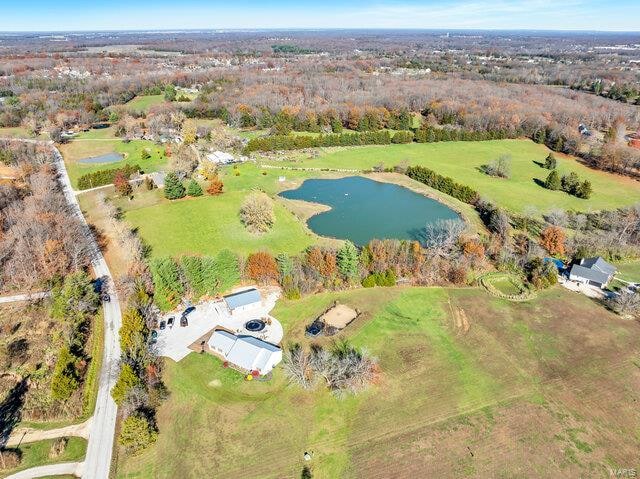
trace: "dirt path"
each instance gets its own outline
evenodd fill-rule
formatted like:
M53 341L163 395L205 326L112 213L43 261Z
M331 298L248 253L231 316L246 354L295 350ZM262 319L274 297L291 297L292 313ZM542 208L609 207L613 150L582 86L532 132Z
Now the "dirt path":
M9 447L14 447L20 444L28 443L43 440L72 436L80 437L88 439L92 419L90 418L85 422L51 430L41 430L29 428L19 428L14 430L8 440L6 445Z

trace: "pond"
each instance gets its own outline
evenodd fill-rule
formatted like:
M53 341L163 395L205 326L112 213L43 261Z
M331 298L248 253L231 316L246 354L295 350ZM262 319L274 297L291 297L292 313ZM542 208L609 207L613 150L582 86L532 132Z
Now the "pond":
M285 198L323 204L329 206L331 210L312 216L307 223L310 229L318 235L350 240L361 247L373 239L395 239L416 240L424 243L427 224L443 220L460 220L460 216L450 208L437 201L398 185L380 182L362 177L347 177L339 179L316 179L306 180L298 189L285 191L279 194Z
M88 164L95 164L112 163L120 161L123 159L123 155L113 152L102 155L93 157L85 158L78 160L79 163Z

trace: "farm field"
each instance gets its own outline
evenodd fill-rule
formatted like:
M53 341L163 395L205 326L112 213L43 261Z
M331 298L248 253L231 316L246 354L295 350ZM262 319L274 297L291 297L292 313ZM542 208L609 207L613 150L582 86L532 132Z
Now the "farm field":
M39 136L35 137L28 132L26 128L22 127L2 127L0 130L0 138L25 138L30 139L34 138L39 139L48 139L48 136L45 134L40 134Z
M70 142L59 147L64 158L67 169L73 185L77 187L77 181L79 177L85 174L104 169L108 169L137 164L146 172L159 170L167 164L168 159L164 154L164 147L147 140L133 140L127 143L112 137L109 132L104 130L93 130L84 133ZM114 152L122 154L124 158L120 161L107 163L82 163L78 161L86 158L98 156ZM144 148L151 154L150 158L142 159L141 155Z
M550 151L546 147L527 140L495 140L478 142L454 142L337 148L324 149L318 158L295 161L277 162L286 166L367 170L379 165L390 167L398 165L422 165L476 189L481 196L515 212L522 212L531 205L541 213L547 212L555 208L585 210L613 209L640 201L640 184L632 179L590 169L571 157L555 153L558 163L558 170L561 175L575 170L581 179L591 181L594 193L589 200L576 198L561 191L549 191L535 182L544 180L550 171L540 166ZM506 153L512 157L512 176L508 179L490 177L480 171L480 167L491 162Z
M309 463L315 478L421 477L428 470L431 477L609 477L609 468L638 467L637 451L639 447L637 405L640 387L637 337L640 325L594 308L588 298L555 288L524 304L496 300L478 288L387 288L318 294L294 302L280 301L273 313L285 327L286 343L308 343L303 329L335 300L364 312L339 335L378 356L382 373L379 382L360 395L337 398L322 387L307 391L288 385L279 367L269 382L247 382L210 355L192 354L179 363L166 361L165 379L172 395L158 410L159 442L137 457L120 457L118 472L120 478L221 476L251 478L299 477L304 464L303 453L308 450L314 457Z

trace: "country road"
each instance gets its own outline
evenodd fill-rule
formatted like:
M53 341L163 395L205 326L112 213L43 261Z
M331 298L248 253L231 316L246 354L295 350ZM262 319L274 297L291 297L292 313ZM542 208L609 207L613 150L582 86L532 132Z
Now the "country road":
M64 194L73 214L77 216L84 225L91 242L92 267L96 278L101 278L110 288L110 301L102 303L104 314L105 329L104 346L98 393L89 431L87 450L84 462L56 464L35 467L11 475L8 479L28 479L52 475L73 474L89 479L108 479L111 465L116 422L117 406L111 396L110 391L115 383L120 355L119 332L121 325L121 310L109 268L82 212L73 189L61 154L52 141L24 140L16 140L32 143L45 143L53 149L56 167Z
M102 369L100 373L99 388L92 422L90 430L86 456L82 470L82 477L90 479L108 479L111 463L116 421L117 407L111 396L110 391L116 380L117 368L120 355L120 348L118 334L121 324L121 312L119 302L115 291L112 286L110 293L111 300L102 304L104 312L105 332ZM65 196L71 207L88 229L88 225L82 213L78 202L73 190L62 156L53 144L56 164ZM107 264L93 235L90 233L92 241L92 265L96 277L105 280L109 285L113 286L113 280Z

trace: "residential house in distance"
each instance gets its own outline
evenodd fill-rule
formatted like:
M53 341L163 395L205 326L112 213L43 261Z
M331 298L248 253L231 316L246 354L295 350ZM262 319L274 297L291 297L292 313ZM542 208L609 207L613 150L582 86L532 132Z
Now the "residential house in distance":
M594 257L592 258L581 258L579 262L572 265L569 272L569 278L570 280L598 287L602 289L606 287L613 277L616 272L616 268L607 262L601 257Z
M206 156L207 160L215 164L228 164L232 163L236 161L233 155L229 153L220 151L214 151Z
M222 357L225 361L246 372L252 372L256 371L261 375L268 374L282 359L282 351L279 347L251 336L237 336L229 332L222 330L215 330L207 343L212 352Z

